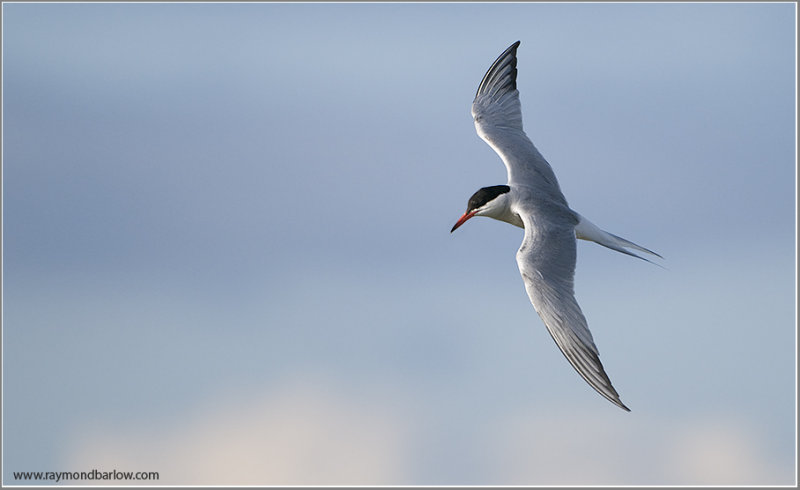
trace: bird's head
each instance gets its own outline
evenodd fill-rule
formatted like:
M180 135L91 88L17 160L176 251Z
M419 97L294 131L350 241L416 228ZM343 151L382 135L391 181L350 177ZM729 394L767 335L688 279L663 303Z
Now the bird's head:
M461 225L474 216L486 216L501 220L501 216L508 210L508 196L510 191L510 187L506 185L497 185L488 187L481 188L470 197L466 211L451 229L451 233L461 226Z

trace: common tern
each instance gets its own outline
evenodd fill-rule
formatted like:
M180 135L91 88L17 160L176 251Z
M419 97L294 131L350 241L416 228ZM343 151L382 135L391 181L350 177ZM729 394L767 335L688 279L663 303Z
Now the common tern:
M633 249L661 258L659 254L601 229L569 207L551 167L523 131L519 93L516 86L518 40L504 51L491 66L481 81L472 105L472 114L478 135L489 144L502 159L507 169L508 184L481 188L470 197L466 211L452 228L451 233L474 216L485 216L524 228L524 239L515 257L530 300L558 347L577 372L601 395L624 410L631 411L621 400L604 369L584 315L574 296L574 274L576 263L576 239L592 241L616 251L650 261L627 249Z

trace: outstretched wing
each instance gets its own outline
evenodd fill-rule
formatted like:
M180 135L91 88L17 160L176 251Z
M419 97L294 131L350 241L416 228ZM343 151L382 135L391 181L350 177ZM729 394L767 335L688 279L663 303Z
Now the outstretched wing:
M620 399L603 367L586 320L574 296L573 280L576 261L576 241L574 229L576 218L566 210L559 210L560 206L551 203L552 209L542 209L520 214L524 223L525 231L523 242L516 256L519 268L529 297L534 307L561 351L574 368L596 391L616 405L629 411Z
M519 93L516 87L517 65L516 51L521 42L517 41L504 51L490 67L479 86L472 107L472 113L477 133L483 139L496 151L506 165L510 184L533 186L552 197L563 199L557 180L549 164L538 151L523 130Z

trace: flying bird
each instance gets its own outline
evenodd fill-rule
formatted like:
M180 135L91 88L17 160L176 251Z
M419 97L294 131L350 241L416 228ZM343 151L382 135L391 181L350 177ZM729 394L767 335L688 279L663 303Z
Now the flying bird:
M472 105L472 114L478 135L489 144L502 159L507 169L508 184L481 188L470 197L466 211L452 228L451 233L474 216L485 216L524 228L524 239L515 257L530 300L558 347L577 372L601 395L624 410L631 411L623 403L605 371L585 317L574 296L574 274L576 263L576 239L588 240L622 253L651 262L628 249L632 249L661 258L658 254L625 239L602 230L569 207L551 167L523 131L519 93L516 86L518 40L504 51L491 66L481 81Z

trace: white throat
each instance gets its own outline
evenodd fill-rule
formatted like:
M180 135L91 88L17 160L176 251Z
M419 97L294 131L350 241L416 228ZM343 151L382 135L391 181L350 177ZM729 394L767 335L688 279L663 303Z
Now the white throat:
M513 212L511 205L510 192L507 192L500 195L491 201L479 211L474 214L477 216L484 216L508 223L521 228L525 228L523 222L517 213Z

